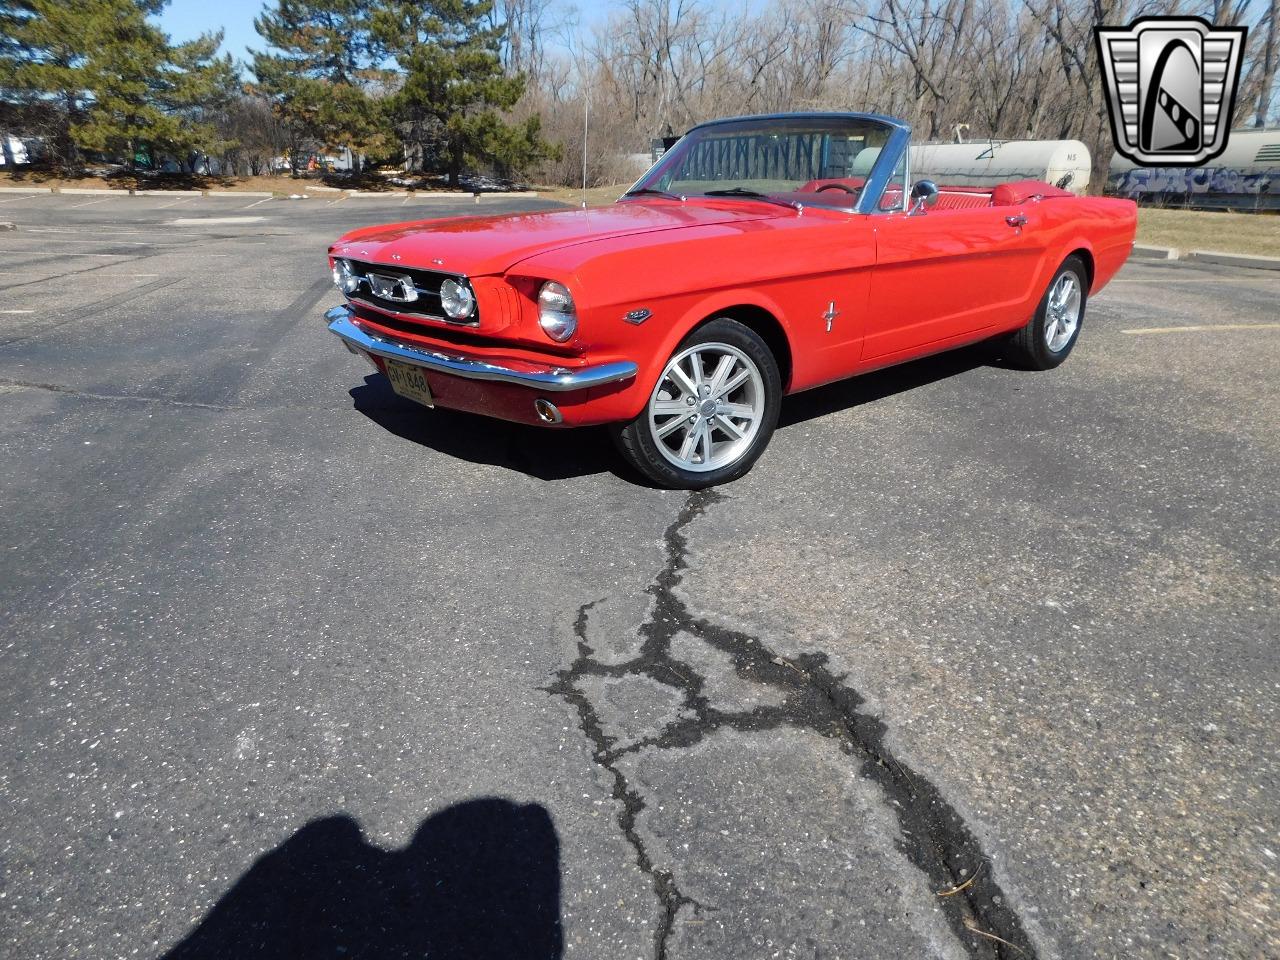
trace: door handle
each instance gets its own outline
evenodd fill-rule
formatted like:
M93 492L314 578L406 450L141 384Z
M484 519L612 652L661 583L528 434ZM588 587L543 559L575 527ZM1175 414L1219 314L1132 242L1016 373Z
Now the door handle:
M1027 222L1027 218L1025 215L1017 214L1004 217L1009 226L1017 228L1025 226Z

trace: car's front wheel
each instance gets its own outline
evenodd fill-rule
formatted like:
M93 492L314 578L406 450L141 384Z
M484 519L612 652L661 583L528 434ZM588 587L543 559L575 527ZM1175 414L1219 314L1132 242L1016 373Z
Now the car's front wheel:
M701 326L682 342L665 366L641 414L614 432L621 453L640 471L659 485L675 488L699 489L731 481L745 474L767 446L778 420L782 389L777 362L764 340L747 326L727 318L718 318Z

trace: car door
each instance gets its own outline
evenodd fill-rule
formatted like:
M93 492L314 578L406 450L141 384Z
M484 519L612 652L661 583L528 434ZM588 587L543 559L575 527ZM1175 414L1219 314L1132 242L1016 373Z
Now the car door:
M895 355L928 352L928 345L945 346L945 341L974 336L984 330L1012 323L1014 314L1025 307L1027 278L1036 268L1039 256L1029 215L1022 206L984 206L949 210L936 206L914 215L901 212L876 215L876 263L872 272L862 360L890 359ZM939 204L948 202L948 194L944 193Z

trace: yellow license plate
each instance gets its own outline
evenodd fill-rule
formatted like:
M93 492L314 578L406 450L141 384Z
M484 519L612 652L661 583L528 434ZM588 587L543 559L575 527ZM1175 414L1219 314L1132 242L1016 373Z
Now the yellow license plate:
M423 370L419 367L387 359L385 360L386 374L394 391L399 395L415 401L429 407L434 407L434 400Z

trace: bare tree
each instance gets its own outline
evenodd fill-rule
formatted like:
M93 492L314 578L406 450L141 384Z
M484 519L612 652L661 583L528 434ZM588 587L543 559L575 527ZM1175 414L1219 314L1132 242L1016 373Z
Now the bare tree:
M1278 61L1280 63L1280 0L1270 0L1267 11L1258 27L1263 33L1260 75L1254 120L1254 127L1263 127L1269 118L1272 100L1275 93Z
M588 30L568 30L556 44L545 45L526 103L544 113L549 134L565 144L565 157L548 175L575 181L582 176L582 115L588 97L592 119L587 161L589 179L628 178L652 137L680 133L694 123L717 116L797 109L865 109L906 118L921 139L948 139L963 125L972 137L1080 139L1093 155L1092 189L1102 189L1114 148L1093 31L1098 25L1122 25L1141 15L1200 15L1222 24L1247 23L1251 34L1237 110L1260 124L1271 116L1278 70L1277 0L772 0L750 13L732 13L708 0L620 0L608 17ZM506 15L528 35L530 22L516 9L528 0L505 0Z
M219 138L228 144L223 153L224 169L228 172L242 173L255 176L270 172L270 158L283 154L288 145L288 137L274 113L271 104L265 98L249 95L241 95L230 102L214 119Z

